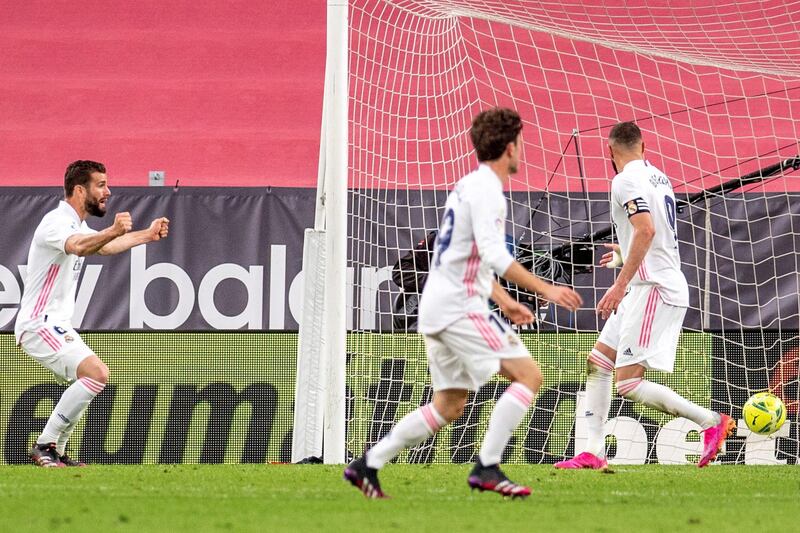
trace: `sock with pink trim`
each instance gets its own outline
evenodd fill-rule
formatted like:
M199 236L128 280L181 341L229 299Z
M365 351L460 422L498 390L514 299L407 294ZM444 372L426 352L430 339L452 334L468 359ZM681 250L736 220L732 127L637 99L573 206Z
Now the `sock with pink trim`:
M42 433L37 440L37 444L57 443L63 433L76 424L93 398L104 389L105 384L85 377L79 379L65 390L49 418Z
M598 350L593 349L588 359L587 364L588 375L586 381L586 409L584 414L587 425L588 436L586 450L598 457L605 457L605 435L604 426L607 419L611 401L612 374L615 364Z
M367 466L371 468L380 469L403 449L417 444L437 432L446 422L436 410L432 404L426 404L405 416L398 422L388 435L382 439L365 454Z
M513 432L517 427L533 401L534 393L524 385L518 382L514 382L506 390L496 404L492 412L484 440L479 453L479 458L484 467L498 464Z
M679 395L668 387L639 378L634 378L617 382L617 389L620 395L658 410L662 412L686 418L700 425L703 429L707 429L719 423L719 416L710 410L693 403Z

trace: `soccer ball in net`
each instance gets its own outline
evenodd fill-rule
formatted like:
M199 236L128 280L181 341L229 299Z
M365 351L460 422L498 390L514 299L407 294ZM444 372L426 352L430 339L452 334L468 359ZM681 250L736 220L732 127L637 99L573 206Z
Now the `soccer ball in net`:
M786 409L781 399L771 393L765 392L759 392L750 397L743 407L743 417L747 426L752 432L764 435L768 435L774 433L782 426L786 419Z

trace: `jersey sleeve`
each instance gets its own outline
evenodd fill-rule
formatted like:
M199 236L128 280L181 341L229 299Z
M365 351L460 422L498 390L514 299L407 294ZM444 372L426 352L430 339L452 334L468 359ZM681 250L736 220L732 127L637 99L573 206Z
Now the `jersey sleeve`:
M70 221L64 219L59 217L51 217L43 223L39 229L37 237L40 245L52 248L64 253L66 253L65 246L67 239L73 235L81 233L84 234L93 232L86 226L84 229L85 224L80 227Z
M650 212L650 208L645 198L646 194L635 181L624 175L619 175L612 183L612 201L624 210L628 218L638 213Z
M77 233L86 234L94 234L98 233L98 231L91 228L87 225L86 221L83 221L81 226L81 230Z
M494 272L502 275L509 267L514 260L507 248L505 241L505 228L506 206L505 197L501 194L494 194L489 197L472 197L470 208L472 213L474 237L481 260L490 265Z

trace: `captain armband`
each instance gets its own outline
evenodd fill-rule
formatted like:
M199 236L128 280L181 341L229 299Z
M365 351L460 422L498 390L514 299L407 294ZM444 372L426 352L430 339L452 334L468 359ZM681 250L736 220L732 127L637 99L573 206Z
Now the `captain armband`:
M638 213L650 212L649 206L643 198L639 197L628 201L623 204L624 209L628 217L629 218L634 215Z

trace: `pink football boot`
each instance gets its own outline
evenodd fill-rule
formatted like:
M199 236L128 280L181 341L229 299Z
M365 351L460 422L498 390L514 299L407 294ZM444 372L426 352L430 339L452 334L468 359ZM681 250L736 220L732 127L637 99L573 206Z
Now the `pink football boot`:
M589 452L583 452L571 459L555 463L555 468L560 469L590 469L603 470L607 468L608 466L606 459L598 457Z
M707 429L704 432L704 446L703 453L698 463L698 467L702 468L706 466L715 459L723 444L727 437L734 432L736 425L729 415L720 414L721 419L717 425Z

